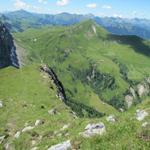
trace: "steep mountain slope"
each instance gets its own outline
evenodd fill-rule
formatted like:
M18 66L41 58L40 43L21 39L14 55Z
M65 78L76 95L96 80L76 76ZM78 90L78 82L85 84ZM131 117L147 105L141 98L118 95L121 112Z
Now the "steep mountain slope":
M52 81L45 72L40 71L40 66L36 65L31 65L21 68L22 69L17 69L10 67L0 70L0 101L3 105L0 109L0 149L28 150L33 149L46 150L53 145L54 145L70 139L72 148L77 150L79 149L83 150L100 149L114 149L118 150L123 149L133 149L131 150L143 149L148 150L150 145L149 144L149 124L145 125L144 126L145 122L149 122L149 116L142 120L143 121L138 121L135 114L137 109L144 110L150 113L149 106L150 97L148 98L141 104L127 112L122 113L112 112L107 113L115 115L115 122L108 122L105 117L92 119L86 118L78 118L70 109L56 97L57 91L56 87ZM105 135L99 135L89 138L84 138L81 133L85 130L84 128L90 123L98 123L102 121L105 125L106 129Z
M21 10L17 11L7 13L1 14L0 15L0 20L2 20L7 26L10 30L14 32L19 31L23 31L29 28L39 28L43 26L50 25L64 25L66 26L81 22L81 21L89 19L92 19L112 33L122 35L136 35L138 36L146 39L150 39L150 20L146 19L136 19L138 18L132 19L121 18L105 17L97 17L91 14L87 15L81 15L65 13L57 14L56 15L42 14L31 13L24 10Z
M16 48L14 44L12 35L11 35L6 27L0 22L0 68L12 65L12 66L19 67L19 64L16 52Z
M149 42L135 36L120 36L112 35L105 30L94 22L92 20L80 23L71 27L63 27L43 28L39 30L33 29L27 31L22 33L15 34L16 41L23 47L28 51L28 58L32 62L41 62L47 64L53 68L61 82L63 83L66 92L67 98L71 101L78 102L83 104L87 106L94 107L97 111L103 112L103 105L102 101L107 103L118 109L122 108L127 109L129 105L128 101L130 100L131 104L136 104L142 101L142 97L148 94L146 91L149 91L149 83L147 78L150 76L150 72L149 65L150 61L149 59L150 51ZM141 96L139 91L141 86L145 86L144 91ZM128 96L132 96L131 100L127 98ZM132 90L133 91L138 94L133 94ZM111 106L110 108L111 112L112 110Z

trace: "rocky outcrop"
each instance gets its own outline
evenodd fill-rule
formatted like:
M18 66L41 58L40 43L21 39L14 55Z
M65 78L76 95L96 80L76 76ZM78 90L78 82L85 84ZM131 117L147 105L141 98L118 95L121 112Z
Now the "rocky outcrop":
M137 110L136 113L136 118L138 121L142 121L147 115L148 117L148 112L147 112L144 110Z
M150 93L150 77L146 78L142 81L130 87L126 94L125 93L125 98L124 98L127 108L130 108L134 103L136 104L142 101L142 100L144 96L148 96Z
M66 150L71 149L71 143L69 139L68 141L66 141L62 143L55 145L49 148L48 150Z
M61 99L59 100L65 101L66 100L66 96L65 91L62 84L58 79L57 75L55 73L52 68L47 67L46 65L42 65L41 68L41 70L47 73L48 73L49 76L56 86L57 90L57 96Z
M101 135L105 133L106 131L104 123L100 122L101 123L93 124L89 124L85 127L85 131L82 133L80 134L84 137L89 137L97 135Z
M146 82L145 83L141 83L137 85L137 92L139 97L141 97L148 94L150 91L149 92L149 87Z
M16 47L15 47L12 35L11 35L6 27L1 22L0 24L0 68L6 67L9 66L13 66L19 68L19 64L16 52Z

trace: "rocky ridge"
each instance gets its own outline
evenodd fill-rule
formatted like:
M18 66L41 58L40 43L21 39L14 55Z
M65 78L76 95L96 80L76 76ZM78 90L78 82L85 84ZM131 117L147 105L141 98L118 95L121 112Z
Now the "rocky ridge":
M17 57L16 48L14 44L13 38L9 31L8 30L5 26L4 24L0 23L0 68L6 67L9 66L13 66L17 68L21 67L19 66L19 62Z

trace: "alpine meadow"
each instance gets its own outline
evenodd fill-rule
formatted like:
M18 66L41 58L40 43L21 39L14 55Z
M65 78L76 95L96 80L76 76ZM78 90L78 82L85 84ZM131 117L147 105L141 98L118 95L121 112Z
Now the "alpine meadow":
M56 2L50 2L49 0L41 1L14 0L14 5L11 6L10 11L3 11L9 9L4 6L9 2L2 2L3 10L0 14L0 150L150 150L150 39L150 16L146 15L144 17L138 16L130 18L132 16L109 16L108 11L113 12L116 4L122 13L128 15L128 10L125 11L121 6L112 0L109 3L113 6L105 5L100 7L101 3L96 0L92 3L87 2L86 8L82 8L83 3L79 6L78 2L73 2L73 0L53 0ZM48 6L59 10L63 13L58 13L42 12L38 13L33 10L47 10ZM140 2L134 3L135 8L140 11L146 12L146 0L144 0L140 9ZM73 14L75 7L78 7L82 13ZM98 16L96 11L106 13L106 16ZM129 0L123 5L128 5L133 6L131 2ZM41 9L37 9L39 4ZM33 5L37 4L37 8Z

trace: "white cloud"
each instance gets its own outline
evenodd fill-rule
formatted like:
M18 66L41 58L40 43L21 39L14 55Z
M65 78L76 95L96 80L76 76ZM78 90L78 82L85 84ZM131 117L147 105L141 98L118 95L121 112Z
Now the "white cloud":
M29 5L23 1L21 0L15 0L14 5L15 8L18 9L29 9L30 7L30 5Z
M109 5L103 5L102 8L105 9L111 9L113 7Z
M90 3L92 4L87 4L86 7L91 8L96 8L97 6L97 4L95 3Z
M38 0L39 3L47 4L47 0Z
M120 14L113 14L113 17L117 18L120 17L118 18L122 18L124 17Z
M58 0L57 3L57 5L62 6L64 6L68 4L69 2L69 0Z

